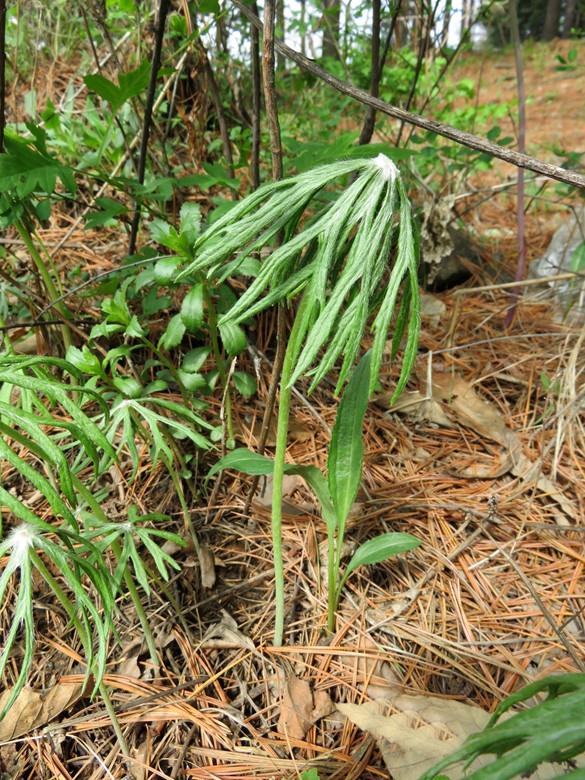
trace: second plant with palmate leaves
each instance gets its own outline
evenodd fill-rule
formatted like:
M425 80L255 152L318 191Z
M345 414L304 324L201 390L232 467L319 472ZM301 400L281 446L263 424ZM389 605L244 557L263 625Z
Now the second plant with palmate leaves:
M264 186L244 199L200 236L194 245L194 260L178 273L181 280L203 273L217 284L238 273L250 256L269 250L250 286L219 323L236 325L270 306L287 304L300 298L287 346L281 377L273 483L272 529L275 573L275 644L282 644L284 628L284 570L282 554L282 489L292 386L303 374L311 377L310 391L341 361L336 388L339 392L355 362L369 323L373 338L368 388L371 393L377 384L391 324L400 298L400 305L394 322L393 355L398 351L403 335L407 332L402 367L394 394L398 395L404 387L415 359L419 330L419 301L417 277L417 254L410 203L398 169L389 158L382 154L374 159L344 160ZM334 199L318 200L325 187L355 177Z

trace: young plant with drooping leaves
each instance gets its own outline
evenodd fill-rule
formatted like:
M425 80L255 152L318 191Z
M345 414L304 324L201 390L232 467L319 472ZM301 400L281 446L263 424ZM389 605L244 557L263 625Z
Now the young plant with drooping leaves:
M415 359L419 329L419 300L417 276L417 249L412 223L410 203L398 169L385 154L372 159L346 160L323 166L291 178L271 183L250 194L202 233L193 247L194 260L177 274L177 281L196 273L218 284L237 273L261 251L272 250L260 265L255 279L233 307L218 322L235 326L270 306L299 300L286 351L281 377L273 483L272 529L275 573L275 644L282 644L284 624L284 570L282 554L282 489L292 386L303 374L311 377L310 391L341 361L336 390L340 391L353 366L368 327L373 336L369 385L370 394L378 381L389 331L399 299L400 306L394 322L393 355L407 332L402 366L394 397L402 391ZM347 184L334 199L328 198L324 205L317 199L324 188L341 180Z
M363 421L368 405L371 364L371 352L364 355L350 379L339 406L329 448L326 477L317 467L291 464L285 464L284 472L301 476L312 490L320 505L322 516L327 528L328 552L327 576L328 590L328 631L335 632L336 612L342 590L350 575L360 566L376 564L416 548L421 542L408 533L387 533L374 537L359 546L343 570L342 559L347 520L360 487L363 465ZM270 475L274 470L274 460L242 448L229 453L212 468L210 475L227 468L234 469L253 476Z
M0 678L3 674L22 631L24 653L16 679L0 720L17 697L31 672L35 641L34 601L40 577L55 597L79 639L85 654L87 680L93 677L95 689L107 700L107 692L103 684L108 643L122 578L137 611L154 664L158 663L155 642L133 580L149 592L145 552L151 556L161 578L168 579L167 566L178 567L159 545L159 540L183 544L177 535L151 526L163 516L155 515L140 517L130 507L127 518L108 520L94 491L99 476L117 461L115 447L108 434L109 413L102 388L88 387L79 368L64 359L3 354L0 358L0 506L7 529L0 527L0 558L6 562L0 576L0 605L11 610L11 622L0 652ZM9 488L11 483L26 495L24 499L17 497ZM43 509L35 508L40 500Z

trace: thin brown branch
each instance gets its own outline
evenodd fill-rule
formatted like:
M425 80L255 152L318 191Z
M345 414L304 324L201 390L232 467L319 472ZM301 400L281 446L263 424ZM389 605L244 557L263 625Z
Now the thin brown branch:
M373 0L372 9L372 32L371 55L371 70L370 93L373 97L378 97L381 72L380 63L380 18L381 0ZM368 107L358 142L361 145L368 144L372 137L375 124L375 111L372 107Z
M259 35L258 29L253 25L251 25L251 54L252 76L252 134L251 167L252 183L253 189L257 189L260 183L260 165L259 167L261 132L260 116L261 104L261 75L260 68ZM258 13L257 4L254 0L252 8L256 14Z
M509 0L509 12L510 26L514 48L518 101L518 148L521 153L525 153L526 129L526 99L521 42L519 29L517 0ZM521 168L517 171L517 228L518 256L515 277L515 281L519 282L524 278L526 267L525 222L525 197L524 172ZM509 326L514 319L519 292L517 288L512 293L512 304L506 316L505 325Z
M259 29L263 29L263 80L265 104L269 126L272 160L272 171L274 180L282 179L282 151L275 81L275 62L274 51L276 42L274 37L275 17L275 8L273 0L266 0L264 8L264 25L262 26L259 19L255 15L251 14L260 25ZM252 21L248 13L244 14Z
M6 83L5 78L6 54L6 0L0 0L0 152L4 151L4 135L6 118L5 113Z
M143 185L145 175L148 144L152 122L153 111L158 73L160 66L162 46L167 15L170 9L170 0L160 0L156 29L155 40L151 63L150 77L144 114L141 142L139 155L137 177L139 183ZM128 253L132 255L136 248L136 241L140 219L140 202L137 200L131 228Z
M434 133L464 146L500 159L516 167L523 168L570 185L585 189L585 176L575 171L565 169L498 145L478 136L462 131L440 122L405 111L370 95L363 90L343 82L324 69L295 50L280 41L275 40L275 47L305 70L319 78L341 93L346 95L365 105L371 106L376 110L386 115ZM231 0L253 24L262 30L262 22L239 0Z

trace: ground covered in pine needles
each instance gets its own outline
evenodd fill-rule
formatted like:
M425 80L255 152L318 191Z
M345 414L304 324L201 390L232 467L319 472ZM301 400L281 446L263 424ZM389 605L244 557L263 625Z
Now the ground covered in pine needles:
M157 591L145 605L161 657L158 669L150 662L132 605L121 602L106 678L132 759L123 756L103 703L82 693L83 658L63 614L39 592L36 606L39 638L25 715L15 707L0 728L3 778L131 778L138 780L161 778L296 778L311 764L323 780L388 777L380 741L339 713L339 704L375 701L385 713L397 709L396 691L470 702L488 711L522 684L539 676L582 669L584 653L584 536L583 324L562 316L546 284L525 287L511 328L504 326L511 295L505 285L513 275L516 261L514 202L504 191L483 204L480 197L463 202L469 224L485 237L468 281L455 289L426 296L418 361L407 391L392 407L389 401L397 374L389 364L366 420L366 452L363 486L347 532L348 548L379 531L409 531L422 541L420 548L397 560L359 571L351 577L340 604L336 634L326 634L325 527L307 490L291 476L286 483L284 542L288 608L284 648L272 647L273 597L269 483L246 510L249 481L226 473L213 505L193 506L192 518L203 552L171 550L183 568L170 583L174 604ZM301 382L294 400L290 460L324 467L336 406L331 384L307 399ZM66 270L77 264L91 275L110 268L125 250L116 231L84 231L63 219L42 234ZM167 472L144 465L132 483L112 473L109 512L113 517L127 504L171 515L174 530L183 524ZM235 408L240 443L255 447L270 371L275 322L270 314L259 321L255 353L242 357L242 366L259 372L259 396ZM527 234L529 258L543 252L555 227L555 209L529 212Z

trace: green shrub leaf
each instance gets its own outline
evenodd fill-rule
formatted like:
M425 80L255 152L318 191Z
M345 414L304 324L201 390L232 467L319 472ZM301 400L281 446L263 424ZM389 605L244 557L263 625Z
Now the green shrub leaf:
M204 317L204 285L200 283L192 287L183 300L181 307L180 315L183 323L187 331L191 333L196 333L200 330Z
M417 547L422 543L415 537L406 533L388 533L376 537L363 543L356 551L348 564L344 573L344 580L356 569L361 566L374 564L382 562L396 555L407 552Z

